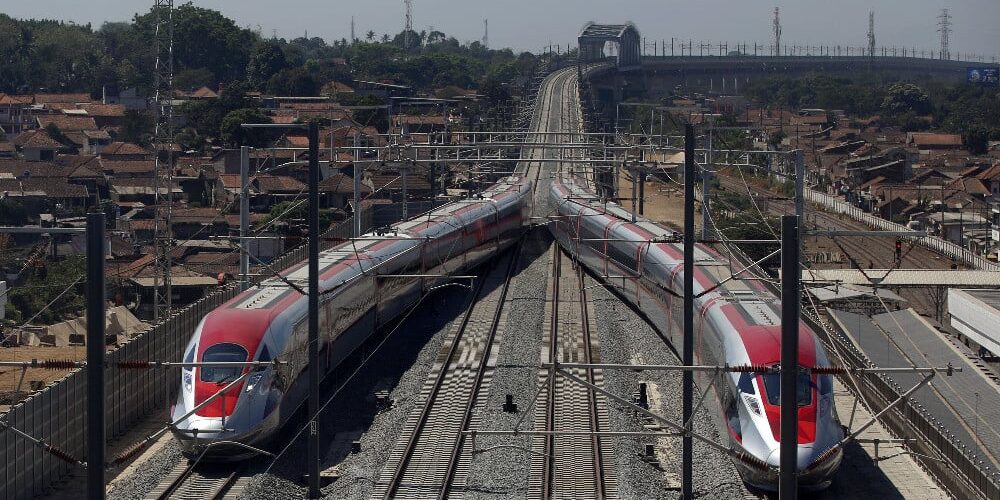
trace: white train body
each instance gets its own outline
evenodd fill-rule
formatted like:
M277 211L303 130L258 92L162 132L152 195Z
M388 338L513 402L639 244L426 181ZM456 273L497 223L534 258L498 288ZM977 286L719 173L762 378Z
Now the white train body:
M614 203L602 204L583 178L562 173L551 183L550 204L558 209L559 218L549 223L560 245L573 254L594 273L605 278L623 296L646 315L678 352L682 352L683 248L670 231L641 217L633 224L630 213ZM718 285L734 272L726 258L705 245L696 246L694 354L698 365L753 365L772 366L780 363L780 301L757 281L735 279ZM776 489L780 431L779 375L775 373L719 373L715 386L714 412L719 430L725 429L731 447L750 459L734 460L746 483L765 489ZM826 454L844 435L833 411L832 375L803 375L800 386L798 449L799 483L804 489L826 488L843 457L840 449ZM825 351L813 332L804 323L800 327L800 367L829 366ZM711 381L711 373L697 371L696 380L705 388Z
M345 243L320 254L320 288L325 291L320 304L320 351L322 375L336 367L376 330L416 303L426 290L449 279L433 277L406 278L399 275L444 275L458 273L485 261L513 243L520 236L529 213L531 183L513 176L497 183L479 199L457 201L395 226L396 235ZM191 368L182 370L181 387L170 413L176 425L174 431L187 453L199 453L210 444L209 455L236 459L248 453L243 447L220 442L233 441L253 446L266 442L305 400L307 390L307 298L278 278L268 278L204 316L185 351L184 361L281 361L285 364L263 368ZM308 272L305 260L280 273L286 279L306 289ZM243 374L247 378L188 417L177 421Z

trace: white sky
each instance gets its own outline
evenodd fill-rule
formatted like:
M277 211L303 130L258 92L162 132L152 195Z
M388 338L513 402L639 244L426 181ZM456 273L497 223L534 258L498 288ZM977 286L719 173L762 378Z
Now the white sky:
M783 28L782 42L798 44L867 45L868 10L875 10L877 45L938 49L940 42L935 19L942 7L950 7L953 18L952 52L973 52L989 56L1000 56L1000 0L951 0L950 4L937 0L797 0L778 3L743 0L463 0L414 0L413 25L417 31L432 26L464 41L477 40L483 36L483 18L489 18L490 46L537 51L549 43L571 44L584 22L618 23L633 20L647 40L693 39L696 47L699 41L757 42L766 43L771 40L771 20L774 6L780 6ZM349 36L351 15L355 17L357 37L362 38L367 31L395 34L403 28L404 0L283 0L279 2L258 0L193 0L196 5L219 10L242 26L258 29L267 37L275 30L280 37L321 36L329 41ZM128 21L136 11L148 11L151 0L42 0L34 2L7 1L0 11L17 18L53 18L98 26L105 21Z

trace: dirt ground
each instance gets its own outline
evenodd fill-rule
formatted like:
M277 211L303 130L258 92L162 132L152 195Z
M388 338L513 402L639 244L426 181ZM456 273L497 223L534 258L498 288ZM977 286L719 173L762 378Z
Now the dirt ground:
M31 392L31 382L35 381L42 382L46 385L65 376L71 370L26 369L20 394L16 395L14 393L21 378L22 369L17 367L0 367L0 412L14 400L22 399ZM33 359L44 360L64 360L81 361L86 359L86 346L50 347L41 346L37 347L21 346L10 348L0 348L0 361L29 361Z

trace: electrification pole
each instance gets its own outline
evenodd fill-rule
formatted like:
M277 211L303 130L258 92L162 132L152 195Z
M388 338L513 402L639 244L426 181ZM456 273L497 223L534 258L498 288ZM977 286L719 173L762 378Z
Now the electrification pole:
M798 428L798 405L797 401L800 303L799 230L799 216L787 215L782 217L781 275L781 321L782 329L780 376L780 446L779 495L782 500L795 500L797 496L798 450L797 436Z
M309 211L308 218L309 234L308 249L309 253L308 268L308 320L309 392L308 405L309 427L307 455L309 486L309 499L320 498L319 477L319 432L318 425L320 364L319 355L319 232L319 197L318 190L320 173L319 169L318 126L317 122L311 122L308 129L309 151L309 196L308 203Z
M685 127L685 150L684 183L685 194L683 255L684 259L683 282L684 290L683 307L683 334L682 365L693 366L694 280L694 246L695 230L694 197L695 193L694 128L688 123ZM692 460L693 442L689 430L693 408L693 371L685 370L682 374L682 421L686 427L682 440L682 500L693 500L692 473Z
M105 323L105 224L104 213L87 213L87 288L86 300L87 304L87 343L86 347L87 355L87 494L88 500L103 500L105 496L105 456L106 452L105 391L105 358L106 354Z

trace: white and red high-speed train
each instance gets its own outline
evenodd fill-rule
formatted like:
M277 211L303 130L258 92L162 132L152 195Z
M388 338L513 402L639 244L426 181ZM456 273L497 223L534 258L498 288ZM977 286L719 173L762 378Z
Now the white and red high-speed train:
M682 329L671 326L682 322L683 290L683 245L670 242L673 232L640 217L632 224L631 213L613 203L602 204L585 179L571 174L560 174L552 182L549 199L561 217L549 224L559 243L593 272L622 288L615 288L654 323L680 353L683 346ZM719 284L734 272L726 258L707 246L696 246L696 273L694 281L696 322L694 352L697 365L756 365L771 367L780 363L780 301L757 281L736 279ZM714 387L717 397L714 413L720 430L725 428L731 449L744 459L734 461L745 482L759 488L773 490L777 485L776 469L779 464L780 374L770 371L766 373L720 373ZM802 373L799 383L798 407L798 453L799 485L806 490L827 488L842 459L842 450L833 448L845 435L833 411L832 376ZM802 367L830 366L824 350L814 333L803 323L799 334L799 362ZM704 386L711 382L711 372L696 372L696 380Z
M171 411L175 434L188 454L202 453L210 443L209 456L237 459L247 455L249 450L229 442L257 445L267 440L306 400L308 363L307 348L307 297L275 277L241 293L203 317L185 351L184 362L236 362L281 360L284 364L261 367L203 367L182 369L180 391ZM512 176L497 183L478 198L453 202L395 226L395 235L345 243L320 254L320 286L323 292L320 305L321 369L324 374L338 365L377 329L414 304L427 289L448 279L423 277L405 278L400 275L447 275L480 264L517 240L529 215L532 183ZM280 273L287 280L305 288L309 274L305 260ZM245 374L247 378L181 421L177 421Z

